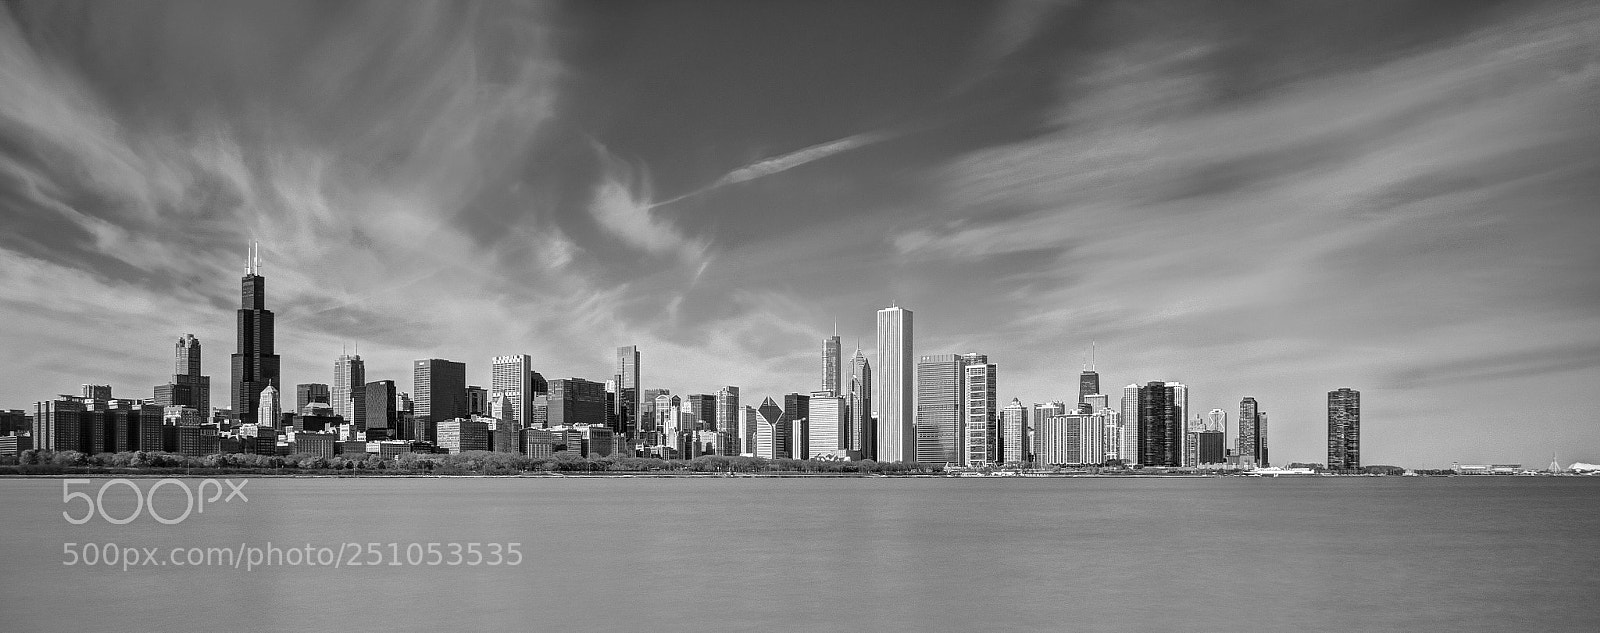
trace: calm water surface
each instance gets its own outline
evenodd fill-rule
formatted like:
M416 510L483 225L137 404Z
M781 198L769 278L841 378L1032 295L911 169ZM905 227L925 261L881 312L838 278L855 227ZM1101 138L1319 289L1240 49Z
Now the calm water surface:
M891 630L1362 631L1600 631L1600 478L1457 478L1177 479L355 479L252 479L245 489L249 502L218 503L172 527L143 516L121 527L97 518L82 526L69 525L60 512L82 513L82 501L63 505L61 479L0 479L0 631L421 630ZM403 557L409 543L520 543L525 559L517 566L222 567L145 566L128 569L63 565L68 543L113 543L168 552L172 547L329 546L347 542L397 544ZM125 516L134 506L131 490L112 486L105 495L108 515ZM97 492L105 477L73 489Z

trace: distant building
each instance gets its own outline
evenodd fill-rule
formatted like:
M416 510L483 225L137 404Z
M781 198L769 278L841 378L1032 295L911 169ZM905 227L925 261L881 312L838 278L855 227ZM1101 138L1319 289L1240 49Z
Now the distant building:
M350 421L365 420L365 394L364 387L366 380L364 361L359 355L341 354L334 363L334 379L330 394L334 414Z
M328 384L318 383L302 383L296 385L296 401L294 412L301 413L312 403L322 403L332 409L331 391Z
M1030 462L1027 453L1030 443L1027 435L1028 423L1028 409L1015 397L1011 403L1001 410L999 423L1000 447L998 462L1005 464L1020 464Z
M791 433L791 437L789 445L789 457L796 459L810 459L809 427L810 423L809 396L796 393L791 393L784 396L784 407L783 416Z
M807 443L809 458L846 460L851 458L851 452L849 448L849 426L848 413L844 399L831 390L821 390L811 394L808 399L808 419Z
M466 390L468 403L467 406L469 415L489 415L488 409L490 400L489 391L481 386L468 385Z
M836 396L842 393L841 375L842 359L841 343L835 327L835 333L824 341L822 364L822 381L821 390L829 392Z
M854 459L876 459L876 449L877 431L874 424L873 407L873 378L870 364L861 349L857 348L850 362L850 372L845 392L847 413L849 418L848 438L850 451Z
M335 445L337 438L335 434L327 432L296 432L291 451L316 457L332 458L335 454Z
M578 425L605 425L607 421L604 384L578 378L552 380L548 381L548 407L547 426Z
M184 334L175 344L175 361L173 378L168 384L155 386L154 403L159 406L181 405L193 407L203 411L210 411L210 377L201 375L201 343L191 334Z
M34 412L34 428L33 435L35 447L41 450L58 451L84 451L89 440L84 427L87 420L86 410L82 400L68 396L63 396L57 399L36 402Z
M546 459L553 456L555 443L555 434L548 429L536 428L528 428L523 431L524 448L523 452L530 458L539 459Z
M750 435L754 438L754 453L756 457L770 459L791 458L791 440L789 421L783 410L769 397L763 400L760 407L756 408L755 432Z
M252 252L247 261L246 273L241 280L241 301L237 316L237 351L232 356L232 398L231 409L241 423L257 423L261 406L260 397L265 389L280 382L280 358L275 352L274 314L265 308L265 283L260 271L261 262L258 245L252 245ZM276 424L278 420L267 420L267 424Z
M963 371L966 363L963 357L951 354L921 356L917 364L915 434L915 461L930 464L963 464L963 439L960 434L964 409Z
M465 364L441 359L422 359L414 361L414 413L420 439L438 444L435 428L439 421L466 417L466 395Z
M968 354L964 356L963 380L964 401L964 464L968 466L984 466L1000 463L999 410L997 388L997 365L987 362L987 356Z
M879 364L872 393L878 412L876 452L878 461L890 462L917 461L915 418L913 403L914 387L913 312L894 306L877 311L877 344Z
M724 440L729 444L720 449L724 455L737 455L743 452L741 439L742 435L740 416L742 409L740 403L739 388L735 386L725 386L715 394L716 417L714 429L724 434Z
M1328 392L1328 458L1327 467L1335 471L1353 471L1361 468L1360 449L1360 392L1347 388L1342 388Z
M1269 466L1267 435L1267 414L1259 409L1258 401L1252 397L1246 397L1241 400L1237 435L1238 439L1237 452L1241 463L1265 467Z
M219 432L217 425L207 423L193 426L179 426L175 427L177 453L182 456L197 457L214 454L220 452Z
M0 436L32 432L32 419L25 410L18 409L13 410L0 410Z
M617 348L617 358L615 376L617 382L615 404L615 416L623 427L622 431L629 436L637 438L644 430L645 417L643 417L642 388L640 381L640 352L636 346L623 346Z
M268 384L259 395L258 399L259 403L258 415L254 417L258 424L268 427L274 427L278 424L282 414L278 391L275 386ZM243 425L250 422L242 422Z
M1028 425L1026 432L1029 442L1028 454L1031 461L1038 463L1039 458L1045 453L1043 429L1045 423L1050 417L1067 414L1069 410L1065 402L1061 401L1042 403L1034 403L1026 421Z
M1088 402L1087 398L1092 395L1100 394L1099 374L1094 370L1085 368L1080 374L1079 387L1079 394L1078 403ZM1103 403L1098 406L1104 406Z
M542 377L535 379L536 373L531 366L531 356L524 354L493 356L491 385L488 394L489 398L502 397L509 402L511 413L509 420L524 425L530 424L533 398L544 391L539 388Z
M707 430L714 429L717 415L716 404L716 396L711 394L690 394L684 404L684 411L686 415L687 422L684 430L688 431Z
M399 428L399 407L398 392L394 380L380 380L364 383L363 388L364 418L356 422L357 429L368 433L368 439L396 439L402 435Z
M437 422L437 439L436 445L450 453L459 453L467 451L489 451L489 431L487 422L481 419L457 418Z
M1187 388L1183 384L1174 382L1151 382L1138 389L1138 422L1139 432L1138 447L1139 463L1146 466L1165 467L1178 467L1184 465L1184 437L1186 432Z

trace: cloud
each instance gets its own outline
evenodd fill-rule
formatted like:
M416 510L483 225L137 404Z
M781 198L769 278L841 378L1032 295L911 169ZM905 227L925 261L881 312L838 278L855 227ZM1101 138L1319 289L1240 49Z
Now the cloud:
M597 143L595 147L604 164L604 173L594 188L593 197L588 208L596 222L613 236L632 247L655 255L677 257L687 262L700 262L710 244L705 240L688 236L669 220L653 212L664 203L652 202L651 185L647 174L613 155Z

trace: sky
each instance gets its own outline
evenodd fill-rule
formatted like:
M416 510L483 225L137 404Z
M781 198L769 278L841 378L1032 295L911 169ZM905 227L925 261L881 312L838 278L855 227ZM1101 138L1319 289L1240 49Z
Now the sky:
M848 354L860 346L875 363L875 310L894 304L914 311L915 354L982 352L998 365L1001 401L1072 400L1091 344L1104 391L1155 380L1187 383L1193 411L1228 410L1231 433L1241 397L1254 396L1269 415L1273 461L1325 462L1326 392L1345 386L1362 391L1362 462L1410 466L1600 460L1600 425L1585 396L1600 384L1600 3L1580 2L1301 2L1289 6L1207 1L1126 2L726 1L688 2L456 3L5 2L0 16L0 408L23 408L84 383L111 384L117 397L147 397L170 376L174 342L186 332L200 337L215 402L224 404L247 243L259 239L284 383L331 382L333 359L358 345L370 380L392 379L408 391L413 358L465 361L469 383L487 385L491 356L526 352L545 377L610 378L618 345L639 345L644 386L698 394L737 384L747 400L820 388L822 341L837 328Z

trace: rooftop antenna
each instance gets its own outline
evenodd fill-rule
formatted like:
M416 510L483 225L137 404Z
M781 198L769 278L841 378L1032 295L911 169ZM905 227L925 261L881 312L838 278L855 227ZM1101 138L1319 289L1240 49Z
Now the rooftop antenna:
M1090 362L1090 371L1097 371L1097 368L1095 364L1095 353L1097 345L1097 341L1092 341L1091 345Z
M837 320L837 316L834 321L834 327L833 336L836 337L838 336Z
M259 275L260 272L261 260L259 252L259 242L257 241L253 243L254 249L253 261L254 265L253 274Z

